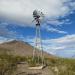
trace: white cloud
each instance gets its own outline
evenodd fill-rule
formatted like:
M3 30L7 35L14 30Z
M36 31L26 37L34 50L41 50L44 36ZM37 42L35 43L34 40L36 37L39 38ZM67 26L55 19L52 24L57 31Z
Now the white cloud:
M60 20L56 19L58 20L54 19L52 20L48 20L47 19L46 24L51 24L55 26L62 26L62 24L70 24L73 23L69 20L71 19L66 19Z
M1 43L12 41L14 39L11 39L3 37L0 36L0 44L3 44Z
M58 26L58 25L62 25L64 22L65 21L53 20L51 21L47 21L47 24L50 24Z
M67 34L67 32L63 31L53 28L49 28L48 30L47 28L48 31L55 32L63 34Z
M26 24L30 24L32 21L33 20L32 15L33 10L37 9L42 11L45 15L47 18L52 18L61 16L65 16L65 15L69 14L69 13L72 9L69 8L69 4L73 9L74 10L75 5L74 4L75 2L71 3L73 2L69 2L72 0L38 0L40 1L36 0L0 0L0 17L4 18L2 19L7 18L5 19L14 21L18 22L16 21L21 22ZM68 3L68 5L64 5L64 3Z
M44 50L52 54L60 56L66 56L68 55L68 57L71 56L75 55L75 34L71 34L73 35L66 35L66 36L55 39L47 39L43 40L42 39L43 43ZM28 38L26 39L27 41L28 42L32 45L34 46L34 38ZM60 55L60 54L61 54L62 55ZM66 55L64 55L64 54L65 54Z
M67 35L64 37L62 37L58 39L53 39L58 43L68 43L75 42L75 35Z
M61 21L57 19L58 17L62 16L66 16L66 15L71 13L69 12L73 12L75 6L75 2L71 2L71 0L39 0L41 1L35 0L0 0L0 16L1 20L9 22L9 21L12 22L13 22L17 25L25 26L29 26L33 27L35 25L31 25L34 23L32 23L33 19L32 14L35 9L37 9L41 11L45 14L45 18L44 20L46 24L48 23L48 24L52 24L56 26L60 25L60 26L65 23L65 24L69 24L72 23L68 20L70 19L66 19ZM67 32L62 30L60 30L53 28L48 27L47 29L47 25L46 26L46 30L49 31L63 34L67 34ZM49 21L52 19L53 19L53 21Z
M59 55L59 51L61 54L60 56L64 56L63 52L64 53L67 55L68 53L71 57L74 53L73 53L75 49L75 34L72 35L69 35L56 39L44 40L46 44L47 42L49 44L48 47L48 52L50 52L50 51L54 53L55 54ZM46 45L46 47L47 47L47 46ZM66 52L66 50L67 50L67 51Z
M67 34L67 32L62 30L56 29L58 28L54 28L48 25L44 25L43 28L49 32L53 32L63 34Z
M15 38L16 36L16 32L8 29L8 26L9 24L5 22L1 22L0 25L0 36L10 38Z
M8 39L1 37L0 38L0 44L6 41Z

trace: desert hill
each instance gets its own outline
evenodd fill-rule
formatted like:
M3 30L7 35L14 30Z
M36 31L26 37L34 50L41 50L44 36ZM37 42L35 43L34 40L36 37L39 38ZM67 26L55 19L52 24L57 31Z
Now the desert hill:
M7 42L0 44L0 50L3 49L3 50L7 50L13 54L13 55L26 56L32 56L33 48L34 50L33 46L32 46L26 42L14 40L13 41ZM49 57L54 57L54 56L45 52L43 52L44 56ZM40 50L36 49L36 53L39 53L40 55Z

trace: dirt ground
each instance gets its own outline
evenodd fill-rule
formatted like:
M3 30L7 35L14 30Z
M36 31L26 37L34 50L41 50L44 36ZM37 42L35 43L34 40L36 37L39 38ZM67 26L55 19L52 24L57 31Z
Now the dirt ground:
M17 69L14 74L15 75L54 75L54 73L53 73L51 69L50 71L50 68L48 66L40 70L32 70L27 68L29 67L25 64L19 64L17 65Z

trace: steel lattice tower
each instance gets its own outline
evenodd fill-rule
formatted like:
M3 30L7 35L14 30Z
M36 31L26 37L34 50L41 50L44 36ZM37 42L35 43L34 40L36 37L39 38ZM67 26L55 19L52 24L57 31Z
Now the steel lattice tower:
M42 43L41 34L40 23L40 19L42 12L41 14L37 13L39 12L35 10L33 13L34 20L36 21L36 29L35 42L35 46L33 52L33 61L37 55L38 59L38 64L39 62L39 56L41 58L42 62L41 64L43 65L44 60L43 51ZM37 53L36 54L36 49L37 49L41 50Z

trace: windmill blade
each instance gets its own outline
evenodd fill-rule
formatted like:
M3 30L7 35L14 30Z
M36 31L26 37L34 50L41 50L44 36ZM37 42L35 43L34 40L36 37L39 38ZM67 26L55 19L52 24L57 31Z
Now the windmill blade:
M41 11L41 17L45 17L45 16Z
M34 19L32 22L34 22L36 20Z

